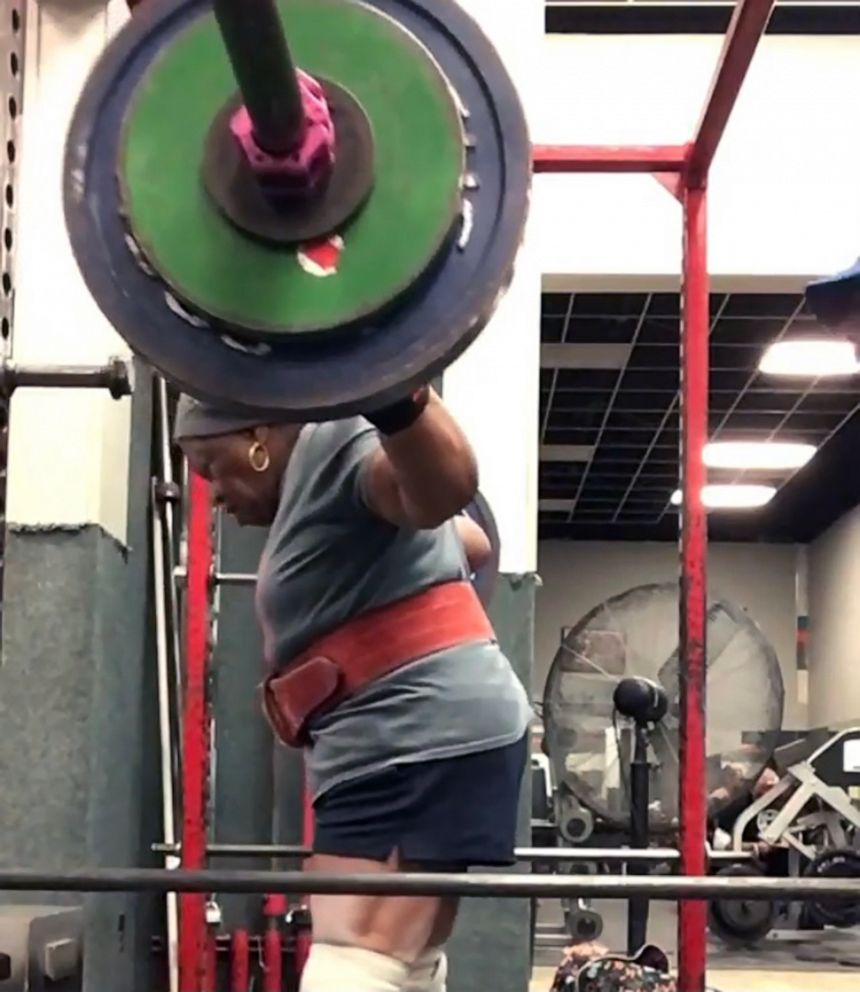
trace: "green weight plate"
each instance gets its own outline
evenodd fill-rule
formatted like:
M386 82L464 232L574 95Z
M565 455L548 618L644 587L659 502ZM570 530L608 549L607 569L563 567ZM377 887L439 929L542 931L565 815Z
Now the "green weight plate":
M330 0L291 0L280 7L296 62L308 72L333 80L358 100L372 124L376 165L373 192L364 208L341 234L344 242L335 278L321 278L304 270L295 251L254 240L230 224L206 194L199 174L209 125L236 88L214 18L205 16L192 22L154 61L138 88L124 121L120 174L124 213L136 243L155 271L189 310L260 338L281 339L285 335L339 330L386 308L404 294L432 264L459 217L466 147L460 112L445 77L422 44L390 17L361 4Z

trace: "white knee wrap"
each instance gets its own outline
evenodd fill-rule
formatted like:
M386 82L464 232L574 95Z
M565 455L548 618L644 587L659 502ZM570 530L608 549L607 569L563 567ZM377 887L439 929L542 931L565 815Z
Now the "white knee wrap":
M356 947L322 943L313 943L301 977L300 992L402 992L410 974L409 966L390 956Z
M447 968L447 959L443 950L436 948L425 952L415 963L403 988L403 992L446 992Z

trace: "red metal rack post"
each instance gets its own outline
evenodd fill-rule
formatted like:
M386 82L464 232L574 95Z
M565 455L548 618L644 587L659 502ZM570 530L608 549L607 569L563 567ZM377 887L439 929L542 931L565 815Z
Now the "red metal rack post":
M250 974L250 945L248 929L238 928L232 933L231 946L230 992L250 992L251 985Z
M211 490L209 484L197 474L191 473L189 478L187 528L187 563L185 633L186 638L182 778L182 868L191 870L206 867L206 806L209 759L209 714L207 696L207 674L210 646L210 579L213 557L212 525L213 521ZM203 893L183 893L180 898L179 956L180 992L202 992L211 978L211 954L207 945L206 898Z
M684 241L681 376L681 470L683 499L680 516L680 706L681 710L679 790L682 872L692 875L706 875L706 607L707 524L702 492L706 479L703 458L708 426L709 279L707 265L707 182L710 168L758 44L765 31L776 0L738 0L694 139L688 146L536 146L533 151L535 173L651 173L672 191L682 204ZM679 909L679 992L704 992L707 957L706 906L700 902L682 902Z
M709 292L706 219L707 197L706 189L685 186L682 194L684 238L682 295L680 437L682 506L680 516L680 547L681 563L680 594L679 681L681 713L679 743L680 772L679 791L681 870L684 875L706 875L706 720L707 522L702 492L706 476L703 456L708 430ZM702 902L682 902L678 909L679 992L704 992L707 955L706 937L707 905Z
M681 871L688 876L707 874L706 835L707 529L707 520L701 492L706 482L703 454L708 435L709 283L707 260L707 185L710 168L758 45L766 29L776 0L739 0L730 23L682 179L681 198L684 214L684 240L680 419L682 496L680 546L681 571L680 662L680 773L679 786ZM705 902L681 902L678 923L678 992L705 992L707 957L707 908Z

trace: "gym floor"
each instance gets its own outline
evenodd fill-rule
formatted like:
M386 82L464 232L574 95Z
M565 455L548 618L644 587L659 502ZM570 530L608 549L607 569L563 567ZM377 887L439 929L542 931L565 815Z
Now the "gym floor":
M860 928L852 931L815 932L802 941L769 940L751 951L733 950L718 942L711 942L709 955L708 987L716 992L850 992L860 990L860 968L839 966L838 958L856 959L860 965ZM604 918L604 932L600 941L612 948L622 948L625 943L626 911L619 903L598 901L593 906ZM649 922L649 939L668 951L674 949L676 926L676 911L673 906L663 904L652 907ZM544 948L537 951L530 992L549 992L556 969L553 962L560 958L562 952ZM539 907L539 919L541 923L561 922L560 908L553 901L542 901Z
M743 971L739 970L725 971L713 970L708 973L709 986L716 992L856 992L858 985L857 973L830 972L785 972ZM549 992L553 978L554 968L535 968L529 992Z

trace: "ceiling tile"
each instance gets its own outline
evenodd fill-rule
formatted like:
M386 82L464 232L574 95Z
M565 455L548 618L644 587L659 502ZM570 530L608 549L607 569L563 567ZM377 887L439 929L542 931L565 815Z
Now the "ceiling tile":
M566 343L570 350L544 348L544 354L563 364L606 364L608 354L618 368L562 368L541 370L541 425L545 426L540 471L540 534L578 538L594 534L670 540L677 531L677 513L667 505L679 476L679 294L548 294L543 303L542 339L545 345ZM763 349L787 330L812 326L809 318L799 310L800 297L792 294L713 294L709 303L712 320L709 430L712 436L809 440L823 446L809 467L790 480L776 475L782 491L760 517L781 540L811 528L810 516L824 521L846 497L847 480L828 486L803 514L780 517L780 505L801 505L800 486L812 487L833 446L850 430L860 433L860 415L851 419L860 399L855 382L823 382L811 389L809 383L765 378L756 371ZM722 539L748 540L758 534L748 515L734 522L726 515L713 518L710 529ZM548 500L564 501L565 511L550 510ZM725 473L718 476L737 483L745 475ZM749 474L760 480L772 477L760 472ZM833 441L827 439L848 419ZM610 347L634 343L633 349Z

